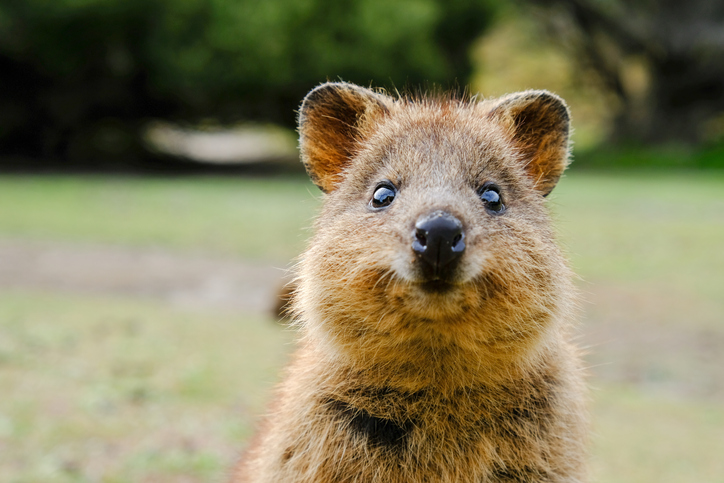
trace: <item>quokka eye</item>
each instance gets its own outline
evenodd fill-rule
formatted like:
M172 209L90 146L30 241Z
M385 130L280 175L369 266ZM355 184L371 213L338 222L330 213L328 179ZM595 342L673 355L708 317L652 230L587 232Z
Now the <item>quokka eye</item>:
M499 187L493 183L485 183L478 191L479 196L484 203L487 210L494 214L502 214L505 210L505 206L503 203Z
M370 203L373 208L380 209L389 206L394 200L398 190L389 182L384 182L379 184L376 188Z

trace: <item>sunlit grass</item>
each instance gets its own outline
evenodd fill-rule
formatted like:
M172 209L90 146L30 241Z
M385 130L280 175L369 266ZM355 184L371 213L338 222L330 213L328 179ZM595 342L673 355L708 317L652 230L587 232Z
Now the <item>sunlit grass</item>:
M70 177L6 177L0 177L0 236L80 242L95 242L199 251L259 258L288 260L297 255L304 246L320 197L318 189L303 179L186 178L176 179ZM550 202L556 224L577 272L585 278L623 279L629 281L667 281L707 293L716 287L710 282L724 271L724 239L724 174L714 172L703 174L669 173L610 174L574 172L566 176L552 194Z
M630 387L605 386L595 392L593 450L593 467L594 481L601 483L645 483L649 482L666 483L720 483L724 475L724 458L720 457L724 449L724 408L718 403L696 401L658 397Z
M0 292L0 394L0 474L3 481L31 482L110 481L138 482L177 481L179 477L211 482L228 470L252 428L289 349L291 334L267 318L219 313L182 311L158 304L127 299L56 295L24 291Z
M719 298L724 281L724 197L724 173L693 174L673 173L660 174L649 172L627 174L577 173L567 175L551 195L551 203L557 228L568 251L575 269L584 279L615 280L621 282L652 283L689 290Z
M185 310L160 302L111 296L61 295L29 290L0 290L0 395L0 480L15 482L121 482L220 481L249 436L294 338L266 317L209 310ZM724 334L724 174L651 173L623 174L574 171L563 179L549 200L557 229L586 294L598 294L599 305L588 308L584 329L599 328L607 337L642 340L641 347L606 349L605 342L590 348L595 364L644 367L651 375L640 379L595 380L593 458L595 480L604 483L723 482L724 411L719 400L709 400L684 392L657 392L675 379L716 386ZM319 201L318 189L303 179L178 178L172 179L0 176L0 238L110 244L263 259L285 262L301 251ZM670 348L680 340L690 346Z
M304 178L275 179L223 178L182 178L174 179L118 177L100 177L0 176L0 235L33 239L78 242L93 242L200 251L267 259L291 259L302 249L309 232L302 229L311 226L311 220L318 204L319 190Z
M154 303L116 298L61 297L37 292L13 291L0 294L0 390L13 396L0 399L0 474L12 476L7 482L65 482L88 481L130 482L199 481L220 481L250 433L287 353L292 335L265 318L174 310ZM724 408L719 404L658 397L631 387L605 385L594 389L593 480L602 483L687 482L718 483L724 470L720 455L724 447Z

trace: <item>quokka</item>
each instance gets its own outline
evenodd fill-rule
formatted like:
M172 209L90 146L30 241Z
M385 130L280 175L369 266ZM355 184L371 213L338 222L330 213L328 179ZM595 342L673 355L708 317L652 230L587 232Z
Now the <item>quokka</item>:
M298 115L302 159L312 180L325 194L324 206L316 224L316 233L301 259L291 309L301 332L300 345L266 418L234 473L233 482L373 482L377 483L498 482L586 482L586 398L579 352L570 341L575 299L571 273L555 242L544 202L566 168L569 157L569 111L563 100L547 91L528 91L486 101L393 97L348 83L325 83L308 93Z

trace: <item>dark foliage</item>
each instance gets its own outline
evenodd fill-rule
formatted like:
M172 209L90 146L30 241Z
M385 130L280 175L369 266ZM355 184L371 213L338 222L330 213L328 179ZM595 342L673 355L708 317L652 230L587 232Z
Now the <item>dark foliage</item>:
M621 105L614 132L614 141L653 144L664 142L679 142L694 144L724 136L724 54L724 2L717 0L632 0L527 0L530 4L538 5L552 27L552 32L577 56L583 67L594 70L611 93L617 97Z
M147 156L141 137L143 126L150 119L168 119L180 122L194 122L209 118L224 122L243 120L269 121L294 126L296 108L306 92L322 81L342 79L358 83L402 87L427 83L446 86L465 82L471 69L467 54L470 42L484 30L495 12L491 2L486 0L361 0L353 3L324 0L98 0L25 0L0 4L0 155L95 163Z

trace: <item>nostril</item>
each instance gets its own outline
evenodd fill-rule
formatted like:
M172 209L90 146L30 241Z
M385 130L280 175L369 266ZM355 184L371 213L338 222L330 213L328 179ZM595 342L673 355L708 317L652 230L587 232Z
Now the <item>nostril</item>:
M426 251L427 247L427 236L428 234L426 230L418 227L415 232L414 239L412 243L412 247L415 252L421 255Z
M461 229L454 237L451 246L451 250L453 258L458 256L462 254L465 249L465 243L464 241L465 237L464 233Z
M415 235L417 240L422 246L426 246L427 244L427 231L421 228L417 228Z

